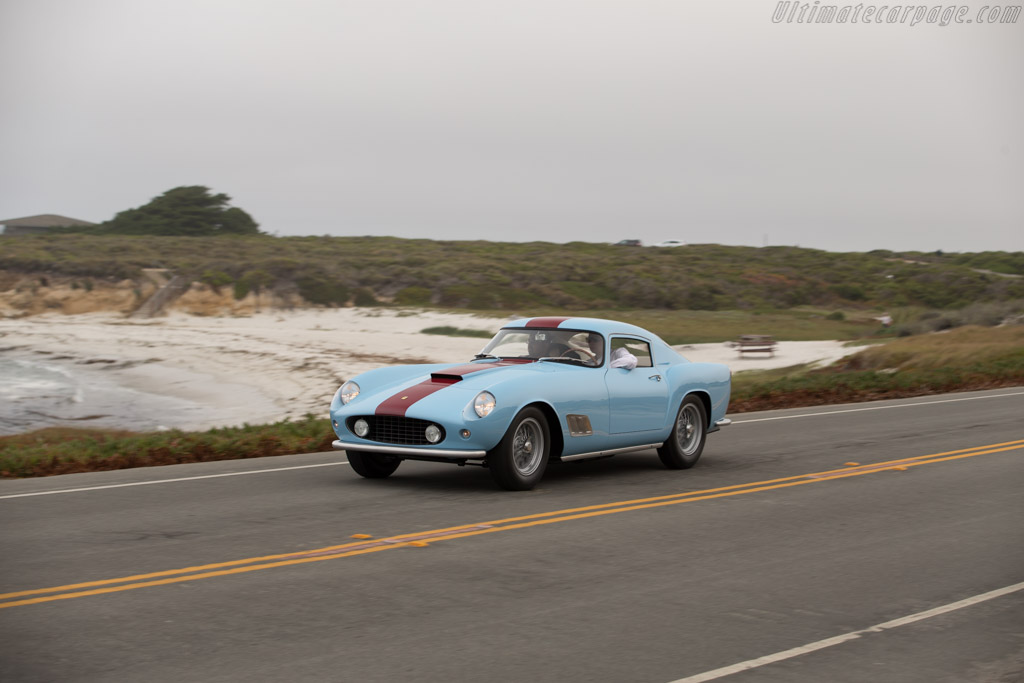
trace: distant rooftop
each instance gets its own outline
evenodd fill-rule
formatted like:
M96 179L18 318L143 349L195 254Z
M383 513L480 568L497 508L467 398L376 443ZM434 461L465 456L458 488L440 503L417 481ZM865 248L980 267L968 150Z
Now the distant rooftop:
M18 227L40 228L51 227L87 226L96 224L91 222L54 214L42 214L39 215L7 219L0 219L0 225Z
M10 236L40 234L45 234L55 228L92 226L96 224L91 222L54 214L43 214L18 218L0 219L0 225L4 225L3 235Z

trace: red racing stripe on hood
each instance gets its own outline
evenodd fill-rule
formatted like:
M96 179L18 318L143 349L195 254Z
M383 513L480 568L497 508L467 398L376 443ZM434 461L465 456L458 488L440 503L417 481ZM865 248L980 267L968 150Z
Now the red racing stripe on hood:
M537 327L546 328L557 328L562 323L568 319L567 317L544 317L540 318L536 318L532 319L526 323L526 328L533 328Z
M518 365L533 361L511 360L492 363L469 363L444 370L434 374L441 375L437 379L433 377L399 392L382 401L375 410L375 415L393 416L404 417L410 405L440 390L457 382L454 377L494 368Z

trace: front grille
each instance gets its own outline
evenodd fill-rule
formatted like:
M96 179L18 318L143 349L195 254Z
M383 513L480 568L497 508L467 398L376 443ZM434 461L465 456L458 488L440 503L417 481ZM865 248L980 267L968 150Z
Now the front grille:
M437 424L426 420L405 417L372 415L374 416L360 416L348 418L347 423L349 430L354 432L353 425L356 420L363 419L369 423L370 431L364 438L368 440L384 443L404 445L430 445L425 436L425 429L432 424ZM444 429L440 425L436 425L441 431L442 436L438 443L444 441Z

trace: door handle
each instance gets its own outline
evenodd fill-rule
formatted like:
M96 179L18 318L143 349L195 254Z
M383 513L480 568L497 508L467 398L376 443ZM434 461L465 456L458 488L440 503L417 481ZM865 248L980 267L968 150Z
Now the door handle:
M656 374L657 375L652 375L647 379L652 380L654 380L659 382L663 380L662 379L661 376Z

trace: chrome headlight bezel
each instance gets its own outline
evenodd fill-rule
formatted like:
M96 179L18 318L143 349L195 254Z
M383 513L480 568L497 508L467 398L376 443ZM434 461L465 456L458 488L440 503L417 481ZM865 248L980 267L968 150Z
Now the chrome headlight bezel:
M439 426L435 424L431 424L426 427L424 437L431 444L437 444L443 439L443 432Z
M346 405L357 397L361 390L358 384L352 381L346 381L339 390L339 395L342 405Z
M482 391L473 399L473 408L478 417L483 418L492 413L496 405L496 399L489 391Z

